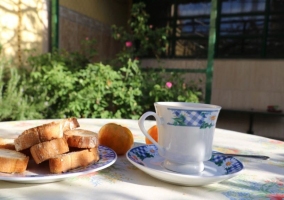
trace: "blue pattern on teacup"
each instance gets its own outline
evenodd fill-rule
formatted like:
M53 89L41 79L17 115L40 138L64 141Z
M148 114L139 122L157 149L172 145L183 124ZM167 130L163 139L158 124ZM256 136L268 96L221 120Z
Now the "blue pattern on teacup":
M201 129L210 128L216 124L218 113L220 111L207 111L187 110L175 109L167 108L172 111L173 116L171 117L172 121L167 123L170 125L179 126L183 126L198 127Z

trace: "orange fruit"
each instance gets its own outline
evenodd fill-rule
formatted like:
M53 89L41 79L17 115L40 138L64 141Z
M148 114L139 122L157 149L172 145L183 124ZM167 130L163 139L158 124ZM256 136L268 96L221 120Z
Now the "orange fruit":
M158 142L158 132L157 125L154 125L147 131L150 136L157 142ZM152 143L146 136L145 140L146 144L152 144Z
M100 145L106 146L114 150L117 154L118 155L122 155L126 153L132 146L134 142L134 139L131 131L126 127L113 123L108 123L101 127L98 133L98 140Z

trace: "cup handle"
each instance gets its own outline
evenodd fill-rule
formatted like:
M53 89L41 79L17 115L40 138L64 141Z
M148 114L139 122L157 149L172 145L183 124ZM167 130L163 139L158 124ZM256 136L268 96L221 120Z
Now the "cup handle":
M161 121L160 117L154 112L150 111L149 111L145 113L140 117L139 121L138 119L138 124L143 134L159 149L163 149L162 148L148 133L144 126L144 121L145 121L147 117L152 116L154 116L156 120L157 124L162 124Z

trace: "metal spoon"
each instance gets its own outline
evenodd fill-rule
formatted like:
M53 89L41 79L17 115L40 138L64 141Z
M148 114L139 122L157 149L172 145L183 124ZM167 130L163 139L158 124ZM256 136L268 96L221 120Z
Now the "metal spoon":
M258 159L267 160L270 158L267 156L259 155L255 155L239 154L233 154L223 153L213 152L214 155L218 155L217 154L224 156L228 156L239 157L244 157Z

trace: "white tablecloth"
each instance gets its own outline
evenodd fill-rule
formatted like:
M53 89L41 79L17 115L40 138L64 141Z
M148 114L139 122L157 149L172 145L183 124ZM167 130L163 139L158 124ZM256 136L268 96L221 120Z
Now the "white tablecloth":
M125 156L119 156L117 160L112 166L97 172L90 174L66 179L59 182L39 184L23 184L0 181L0 199L30 199L60 199L64 200L73 199L132 199L206 199L280 199L284 198L284 142L247 134L220 129L216 129L214 140L214 150L226 153L259 154L270 156L271 160L261 160L242 158L237 158L244 164L245 168L239 175L225 181L202 187L187 187L175 185L161 181L152 177L138 169L129 162ZM101 126L107 123L112 122L119 123L129 128L132 132L134 136L136 146L144 143L144 137L139 128L136 120L111 119L78 119L82 128L98 132ZM0 135L9 135L16 136L26 129L55 120L31 120L26 121L0 122ZM148 121L146 126L151 127L155 122Z

